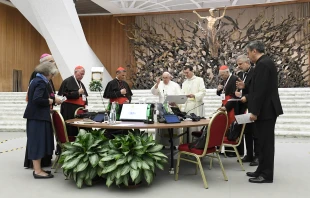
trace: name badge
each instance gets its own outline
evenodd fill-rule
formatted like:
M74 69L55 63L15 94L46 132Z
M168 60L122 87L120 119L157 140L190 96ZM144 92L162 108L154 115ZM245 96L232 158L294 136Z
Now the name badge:
M221 100L225 100L225 94L221 94L221 96L220 94Z
M82 100L85 101L86 101L86 95L82 95Z

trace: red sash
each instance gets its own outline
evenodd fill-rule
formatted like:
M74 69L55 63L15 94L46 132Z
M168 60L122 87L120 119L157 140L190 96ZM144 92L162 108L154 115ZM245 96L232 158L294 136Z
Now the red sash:
M82 97L77 98L79 99L68 99L63 102L79 105L82 106L85 106L86 102L87 101L83 101Z
M236 120L235 119L234 108L232 108L228 113L227 111L228 119L228 128L231 124L232 123ZM227 101L233 97L229 95L227 95L226 97L225 95L225 100L222 101L223 106L227 104L225 103L229 102Z
M110 100L111 104L113 102L118 102L118 104L123 104L129 99L125 97L120 97L118 98L111 98Z

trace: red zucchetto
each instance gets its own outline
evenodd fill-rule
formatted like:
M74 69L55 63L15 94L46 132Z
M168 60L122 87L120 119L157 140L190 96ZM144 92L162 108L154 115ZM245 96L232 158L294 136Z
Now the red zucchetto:
M223 65L221 66L220 66L219 70L225 70L230 69L227 67L229 66Z

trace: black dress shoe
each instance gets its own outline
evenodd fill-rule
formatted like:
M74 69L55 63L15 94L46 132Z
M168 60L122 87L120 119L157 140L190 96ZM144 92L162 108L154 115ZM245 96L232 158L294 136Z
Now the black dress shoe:
M269 180L267 180L263 177L261 176L259 176L255 178L250 178L249 181L251 183L273 183L273 181Z
M245 156L241 159L243 163L250 162L253 160L253 157L251 157L247 155ZM236 161L239 163L239 160Z
M259 164L258 156L257 158L256 156L253 160L252 162L251 160L250 166L258 166Z
M259 173L253 172L247 172L246 175L250 177L256 177L254 178L259 177Z
M40 175L36 174L35 173L33 170L33 177L36 179L45 179L52 178L55 176L51 174L49 174L45 176Z
M226 156L229 157L236 157L236 153L230 152L226 152Z

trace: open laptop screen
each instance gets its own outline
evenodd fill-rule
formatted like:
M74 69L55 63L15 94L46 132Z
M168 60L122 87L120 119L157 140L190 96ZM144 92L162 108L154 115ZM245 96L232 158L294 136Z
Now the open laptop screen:
M120 120L135 121L142 121L146 120L146 117L148 104L123 104L122 111L121 110Z

